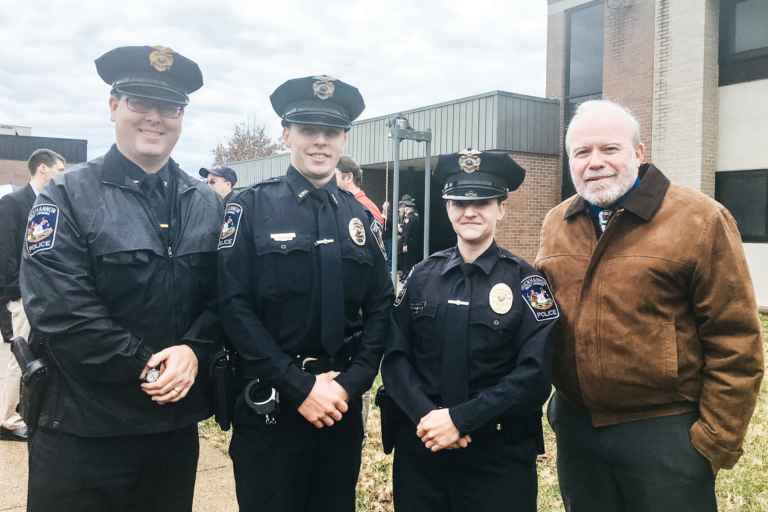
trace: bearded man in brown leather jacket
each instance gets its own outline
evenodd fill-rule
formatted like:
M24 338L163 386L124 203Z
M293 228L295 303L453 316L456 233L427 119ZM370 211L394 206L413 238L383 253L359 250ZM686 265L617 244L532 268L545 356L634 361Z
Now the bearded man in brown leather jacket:
M553 378L557 391L549 406L548 417L557 437L559 482L567 511L717 511L713 482L719 468L732 468L742 454L742 443L755 405L763 373L763 351L756 302L736 222L726 208L700 192L674 185L654 165L643 164L644 146L640 143L638 122L623 107L604 100L582 103L569 125L566 140L571 176L578 193L550 211L544 222L536 266L547 275L561 310L561 335L555 349Z

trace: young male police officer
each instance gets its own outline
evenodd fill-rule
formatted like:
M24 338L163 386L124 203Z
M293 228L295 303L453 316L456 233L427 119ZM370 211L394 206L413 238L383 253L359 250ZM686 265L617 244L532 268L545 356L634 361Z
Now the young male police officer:
M109 105L117 142L105 155L57 176L39 195L29 215L21 273L22 298L33 329L31 342L37 356L46 359L51 378L30 444L28 511L142 510L191 511L198 453L197 422L211 415L205 375L213 344L207 331L215 322L210 307L215 296L216 241L220 227L221 206L213 191L181 170L169 156L179 137L188 94L203 86L201 72L194 62L168 48L141 46L116 48L95 61L99 76L112 87Z
M382 374L387 391L401 411L399 421L385 420L394 435L384 431L385 437L394 439L395 453L393 478L396 511L535 511L537 493L536 454L543 452L541 409L550 392L552 345L550 337L560 314L545 279L527 263L496 244L494 239L497 223L504 217L507 193L522 184L525 171L505 153L467 151L441 157L435 174L444 182L443 191L447 213L457 237L457 246L434 254L414 267L395 303L396 328L382 364ZM382 404L382 414L400 412Z
M284 122L283 139L290 150L291 164L285 176L264 182L242 192L226 205L224 225L219 242L220 295L222 316L228 336L239 353L239 393L234 412L234 431L230 452L233 459L238 500L242 510L277 511L354 511L362 444L361 395L370 387L378 369L391 308L392 293L379 240L374 240L365 211L352 195L339 189L333 176L352 122L364 108L363 98L355 87L325 75L288 80L272 93L271 103Z

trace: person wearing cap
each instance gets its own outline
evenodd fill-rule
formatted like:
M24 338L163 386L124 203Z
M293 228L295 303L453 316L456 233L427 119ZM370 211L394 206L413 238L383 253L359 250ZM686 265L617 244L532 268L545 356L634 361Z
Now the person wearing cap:
M228 167L219 167L211 169L199 168L199 174L226 204L234 194L234 187L237 182L237 175L235 171Z
M405 194L400 198L398 211L399 215L398 229L399 233L399 252L398 269L401 274L403 280L406 277L415 264L419 262L422 258L422 245L423 229L421 229L420 217L416 209L416 204L415 200L412 196Z
M207 363L216 346L215 283L216 245L224 208L211 189L181 170L170 154L178 140L189 94L202 86L202 75L196 63L166 47L132 46L113 49L96 60L97 73L111 88L109 111L115 126L115 145L103 156L60 173L39 195L28 216L20 277L22 299L32 327L31 348L48 365L49 379L39 416L30 424L28 508L29 512L105 510L116 511L138 510L191 511L198 454L197 423L211 415Z
M283 139L290 152L290 165L285 175L257 184L239 193L226 206L224 223L219 242L219 295L222 318L228 337L239 354L237 397L233 417L234 431L230 447L239 505L242 510L277 511L354 511L363 435L361 396L374 383L389 325L393 291L386 269L381 239L368 223L368 214L353 195L338 188L334 176L352 122L364 110L363 98L355 87L328 76L313 76L289 80L278 87L270 97L273 108L283 121Z
M560 315L546 279L525 261L497 245L494 239L497 223L504 217L506 196L523 182L525 172L507 153L467 151L440 157L435 177L444 183L442 196L457 239L457 246L435 253L415 266L397 297L394 308L395 328L382 362L382 375L387 396L396 403L400 420L395 422L393 484L396 511L432 511L455 510L492 511L507 509L535 512L537 491L536 456L544 451L540 411L550 392L551 337Z

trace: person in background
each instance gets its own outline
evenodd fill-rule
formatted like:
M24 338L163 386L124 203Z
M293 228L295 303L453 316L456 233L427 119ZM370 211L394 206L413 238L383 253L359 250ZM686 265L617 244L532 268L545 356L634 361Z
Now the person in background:
M222 199L225 204L230 200L234 193L234 188L238 179L236 172L232 169L228 167L215 167L210 169L202 168L199 169L199 174L217 194Z
M24 240L26 236L27 217L37 195L42 191L52 178L64 169L66 161L61 155L49 149L42 148L35 151L30 155L27 164L31 177L29 183L25 187L0 198L0 219L3 219L3 225L0 229L0 323L4 344L0 345L0 439L24 441L28 440L28 429L16 409L19 402L21 370L11 352L9 343L13 337L18 336L28 339L30 330L29 322L23 308L19 283L19 272Z

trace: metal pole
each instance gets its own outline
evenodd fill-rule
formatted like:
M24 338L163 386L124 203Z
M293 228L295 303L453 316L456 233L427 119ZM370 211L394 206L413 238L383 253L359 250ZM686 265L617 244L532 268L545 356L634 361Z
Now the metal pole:
M424 184L424 218L423 241L423 259L426 259L429 255L430 228L431 184L431 140L426 141L424 174L425 172ZM431 129L426 130L431 133Z
M393 186L390 218L392 232L391 239L392 244L391 255L391 278L394 286L397 287L398 240L398 214L399 180L399 149L400 145L399 130L397 126L393 123L391 130L392 134L393 152Z

